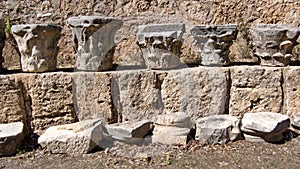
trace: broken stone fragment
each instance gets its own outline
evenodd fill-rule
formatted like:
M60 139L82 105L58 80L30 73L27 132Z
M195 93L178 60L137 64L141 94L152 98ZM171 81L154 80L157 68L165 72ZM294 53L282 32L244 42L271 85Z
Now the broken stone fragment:
M189 133L193 126L191 121L191 117L186 114L183 112L178 112L174 113L159 115L155 121L155 124L152 137L152 141L153 143L172 144L180 144L185 145L187 142Z
M139 26L139 29L137 35L137 43L142 51L142 56L148 69L160 69L173 68L179 66L181 62L179 57L181 54L181 49L183 42L182 36L185 32L185 24L181 24L161 24L143 25Z
M199 141L200 143L219 144L223 144L240 139L241 134L240 129L240 120L236 117L228 115L214 115L212 116L205 117L203 118L199 118L196 123L196 131L195 140Z
M256 113L245 113L243 118L242 119L242 125L241 129L244 134L246 140L251 141L255 141L255 140L259 141L274 142L278 142L282 140L283 138L282 132L286 130L287 130L290 125L290 120L288 116L282 114L270 112L260 112Z
M261 65L266 66L286 66L290 63L292 55L292 51L294 47L298 44L297 39L300 33L299 29L293 25L283 24L259 24L254 26L251 30L251 34L254 46L254 54L261 59Z
M10 156L16 154L18 149L20 146L24 137L24 124L21 122L12 122L14 123L0 124L0 157L5 156Z
M127 121L122 123L118 123L110 124L105 126L107 130L108 134L109 134L115 139L120 141L129 142L129 143L139 141L145 136L148 134L151 128L151 122L148 120L144 120L137 122L131 121Z
M11 28L12 33L18 45L19 50L21 54L21 64L23 72L39 72L52 71L56 69L57 55L59 49L57 45L60 37L62 28L59 26L47 24L27 24L25 25L13 25Z
M38 142L41 146L46 148L46 150L52 153L61 153L80 154L87 153L98 147L103 137L104 127L104 123L102 119L89 119L91 120L86 120L75 123L57 126L53 126L47 129L46 132L39 137Z
M293 115L291 122L291 125L297 129L300 129L300 113Z
M76 64L75 66L77 70L88 71L97 71L108 70L112 68L113 58L115 48L114 37L117 30L122 26L123 22L120 20L113 17L99 16L79 16L77 17L72 17L67 19L67 26L72 30L74 47L76 51Z
M229 49L233 42L236 38L238 33L237 26L236 24L231 24L227 25L207 25L193 26L190 31L192 36L195 40L195 44L194 45L197 49L199 55L201 59L201 64L207 66L220 66L229 64L229 59L228 55L229 53Z

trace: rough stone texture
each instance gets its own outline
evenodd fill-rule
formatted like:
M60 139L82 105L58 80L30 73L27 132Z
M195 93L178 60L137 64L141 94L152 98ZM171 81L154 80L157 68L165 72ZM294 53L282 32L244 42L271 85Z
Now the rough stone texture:
M24 124L21 122L15 122L11 123L5 124L0 124L0 157L5 156L9 156L13 155L17 153L17 149L20 147L25 134L24 131Z
M152 25L143 25L139 26L139 29L137 35L138 44L141 50L143 58L148 69L158 69L171 68L176 67L180 65L180 59L179 57L181 53L181 49L183 42L182 36L185 31L185 24L154 24Z
M46 148L46 150L52 153L61 153L80 154L87 153L91 151L99 145L103 137L103 133L104 123L101 119L90 119L92 120L87 120L71 124L61 125L57 126L53 126L47 129L44 134L39 137L38 142L41 146Z
M285 69L284 70L284 100L284 113L285 113L290 116L294 115L295 114L300 113L300 89L300 76L299 78L300 72L300 67L289 67Z
M112 83L111 85L112 76L110 73L98 72L99 73L89 72L77 72L72 75L73 83L72 85L73 89L74 105L77 117L79 121L88 119L99 118L103 118L109 123L113 122L117 122L118 118L118 115L114 108L112 100Z
M151 122L148 120L143 120L141 121L136 122L132 121L127 121L122 123L118 123L110 124L105 126L107 130L108 134L109 134L115 139L121 141L129 142L133 142L141 140L142 138L148 134L151 128Z
M22 91L22 87L20 83L18 83L14 77L10 75L0 75L0 123L6 123L22 121L25 124L27 124L27 115L25 110L24 99Z
M285 66L289 64L292 57L292 51L295 45L299 44L296 42L299 36L300 32L298 28L292 25L268 24L258 24L251 29L251 33L254 45L254 54L259 57L260 57L261 65L266 66Z
M215 115L211 116L202 118L199 118L196 123L196 131L195 140L199 141L200 143L219 144L223 144L227 143L231 141L235 141L241 137L240 124L240 120L236 117L228 115Z
M5 43L6 36L5 33L5 24L3 19L0 19L0 70L1 72L3 59L2 55L2 51L4 47Z
M210 66L211 65L220 65L220 66L229 64L229 59L228 55L230 51L229 50L230 47L237 36L237 26L239 25L233 24L229 25L208 25L196 26L192 27L190 31L192 36L195 40L195 45L197 48L198 54L201 60L201 64L204 65Z
M79 70L92 71L103 70L107 70L112 68L113 58L115 48L114 37L116 32L122 25L122 21L112 17L96 16L81 16L77 17L70 17L67 21L67 25L71 28L73 35L73 39L74 47L76 50L76 63L75 68Z
M116 49L115 61L122 61L133 60L137 57L134 53L138 52L138 46L135 44L138 25L144 24L167 23L184 22L188 25L213 24L220 24L239 23L239 29L248 32L248 29L257 23L274 24L288 23L300 27L300 8L299 1L287 2L283 1L265 0L260 1L254 0L241 0L243 1L229 0L225 1L221 0L216 0L212 1L202 0L195 1L191 0L184 0L180 1L172 0L161 0L157 1L139 0L110 0L94 1L74 0L49 1L47 5L37 0L28 1L24 0L16 1L4 0L0 2L0 16L7 18L9 12L13 24L30 23L41 23L46 22L63 26L62 34L65 37L60 40L59 45L65 47L60 50L58 57L58 65L61 67L69 67L75 64L74 60L75 56L72 46L72 34L65 24L66 19L72 16L87 15L100 15L113 16L123 20L124 25L117 34L117 39L118 45ZM240 43L247 41L246 36L239 36L237 42L233 44L235 50L231 52L230 59L235 62L241 61L246 62L255 62L245 43ZM190 42L185 41L182 58L192 63L199 63L195 55L191 56ZM9 60L15 56L9 52L11 48L5 49L5 59ZM300 45L298 45L294 60L299 59ZM15 62L7 62L12 64Z
M277 142L282 140L283 138L282 132L286 130L287 130L290 125L290 120L288 116L283 114L268 112L259 112L255 113L245 113L242 119L242 123L241 130L246 134L245 136L246 140L253 141L255 140L251 138L259 137L268 142ZM247 135L250 135L249 139L248 139Z
M300 129L300 113L293 115L291 119L291 125L296 128L299 129Z
M215 67L198 67L196 68L191 68L176 70L168 71L166 76L162 84L161 90L163 103L165 108L167 112L176 112L180 111L185 112L192 117L193 120L198 119L196 118L212 115L220 114L224 114L226 105L228 98L227 94L229 90L229 72L227 68Z
M112 95L113 103L118 113L119 117L122 121L132 121L146 119L150 120L163 112L163 106L161 101L160 90L160 80L158 76L154 71L140 70L130 70L128 71L118 71L113 74L112 87Z
M278 68L254 66L240 66L236 67L233 67L230 69L232 82L230 91L229 112L230 115L238 116L242 117L243 113L252 112L269 111L278 113L282 112L283 99L282 82L282 69Z
M22 74L16 75L25 86L23 90L26 94L25 99L27 102L27 111L30 116L33 129L35 133L40 134L46 129L51 126L72 123L76 120L73 102L72 85L72 77L70 73L56 72L58 73L29 74L29 75Z
M58 26L46 24L29 24L25 25L13 25L11 28L12 33L18 45L19 50L21 54L21 60L22 70L25 72L39 72L52 71L56 69L57 56L58 52L58 48L57 44L60 37L61 30L62 28Z
M157 116L156 121L155 119L155 124L152 137L151 136L152 140L153 143L172 144L180 144L185 145L187 142L188 136L192 127L193 127L190 116L183 112L177 112L175 113L165 114Z

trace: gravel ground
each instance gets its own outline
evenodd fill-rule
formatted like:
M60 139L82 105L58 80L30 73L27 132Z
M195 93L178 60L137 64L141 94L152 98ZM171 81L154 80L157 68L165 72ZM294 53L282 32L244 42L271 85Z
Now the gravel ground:
M119 144L112 148L104 150L98 150L92 153L80 155L54 154L46 152L41 148L28 152L21 152L17 155L12 157L6 157L0 158L0 168L37 168L48 169L62 168L66 169L70 168L74 169L89 168L173 168L249 168L274 168L287 169L300 168L300 138L298 137L282 144L258 143L251 143L243 140L223 145L201 145L192 140L187 146L171 146L156 144L141 146Z

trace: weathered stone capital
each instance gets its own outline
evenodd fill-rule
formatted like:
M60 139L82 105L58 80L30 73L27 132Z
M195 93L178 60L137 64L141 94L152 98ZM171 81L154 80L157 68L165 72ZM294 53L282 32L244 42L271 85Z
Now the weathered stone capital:
M58 51L57 43L60 37L62 28L60 26L45 24L28 24L24 25L13 25L11 29L13 35L16 40L19 49L21 54L21 60L22 70L25 72L40 72L51 71L56 69L56 59Z
M181 49L183 42L182 36L185 32L185 24L154 24L152 25L143 25L139 26L139 29L137 35L137 43L142 51L142 55L145 61L146 66L150 69L172 68L180 65L180 59L179 57L181 53Z
M233 40L235 40L237 36L238 31L237 30L237 25L235 24L230 24L228 25L204 25L196 26L192 27L190 31L192 36L195 40L195 44L194 45L196 46L201 59L201 64L206 65L225 65L229 63L229 59L228 56L229 52L229 48L232 44Z
M297 39L300 33L298 28L292 25L282 24L259 24L254 26L251 30L251 34L254 46L254 54L261 59L261 65L268 66L285 66L289 64L292 56L292 51L294 47L298 44Z
M70 28L72 30L74 47L76 51L77 55L76 62L76 69L81 70L87 71L91 71L106 70L111 69L112 65L114 51L115 47L114 38L116 31L122 26L123 22L120 20L113 17L99 16L81 16L77 17L72 17L67 19L67 24Z

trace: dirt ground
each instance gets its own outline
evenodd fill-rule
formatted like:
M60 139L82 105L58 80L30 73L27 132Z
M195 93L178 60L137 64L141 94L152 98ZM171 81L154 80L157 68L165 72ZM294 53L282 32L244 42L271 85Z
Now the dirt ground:
M77 169L86 168L173 168L231 168L252 168L267 169L265 168L288 169L299 168L300 154L300 138L298 137L282 144L260 143L251 143L243 140L223 145L201 145L193 141L185 146L183 146L148 145L145 147L131 145L121 146L109 149L96 151L92 153L80 155L54 154L46 152L40 148L36 150L28 152L24 152L20 151L18 155L11 157L6 157L0 158L0 168L40 168L44 169L67 168ZM139 152L134 156L126 156L126 151L129 154L137 149ZM156 152L151 154L150 152Z

